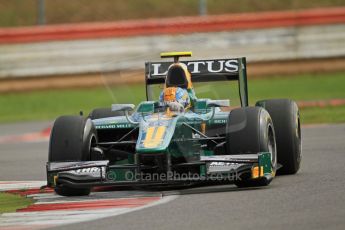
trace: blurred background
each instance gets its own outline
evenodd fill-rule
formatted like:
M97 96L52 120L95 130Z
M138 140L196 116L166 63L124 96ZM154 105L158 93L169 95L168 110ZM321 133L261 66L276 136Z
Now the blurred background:
M144 61L159 61L159 53L169 51L192 51L194 59L228 58L246 56L248 63L249 95L251 104L260 99L288 97L297 101L302 110L302 122L307 123L322 123L345 122L345 2L341 0L315 0L311 1L285 0L178 0L170 1L148 0L100 0L96 1L78 0L0 0L0 123L8 123L29 121L52 120L63 114L78 114L80 110L87 114L93 109L99 107L107 107L114 103L137 103L145 99L144 74ZM215 91L227 94L228 90L218 85L214 88L210 86L199 90L202 96L213 95ZM230 87L228 96L233 97L238 91Z
M0 23L0 27L29 26L34 26L38 24L59 24L89 22L102 22L133 19L162 18L181 16L187 16L210 15L236 13L271 11L294 10L314 8L335 7L345 5L344 0L317 0L311 1L289 0L284 1L272 0L243 0L239 1L231 0L177 0L171 1L149 0L128 0L124 1L118 0L99 0L95 1L81 0L9 0L0 0L0 12L1 16Z

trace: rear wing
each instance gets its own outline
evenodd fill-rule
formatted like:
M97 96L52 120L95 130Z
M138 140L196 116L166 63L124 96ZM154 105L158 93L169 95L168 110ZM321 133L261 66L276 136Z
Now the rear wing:
M246 60L243 56L242 58L224 59L197 60L185 61L180 61L180 63L184 63L187 67L191 75L192 82L201 82L224 81L238 81L240 98L242 107L248 106L247 74L246 71ZM145 77L146 87L153 84L161 84L165 82L165 79L169 66L175 62L169 62L163 61L165 62L145 62Z

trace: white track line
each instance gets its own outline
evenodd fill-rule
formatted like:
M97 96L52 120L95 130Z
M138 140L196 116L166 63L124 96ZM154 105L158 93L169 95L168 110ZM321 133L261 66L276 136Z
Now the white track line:
M166 197L160 200L153 202L150 204L135 208L113 208L90 210L61 211L26 212L10 213L4 214L0 216L0 227L17 226L36 226L48 225L52 226L63 225L82 222L95 220L97 219L109 217L116 216L154 206L163 204L174 200L177 196L172 196L170 197Z
M60 210L56 211L52 210L46 211L21 212L11 213L7 213L0 215L0 229L40 229L49 228L55 226L90 221L102 218L116 216L154 206L163 204L173 200L177 197L177 195L164 197L160 196L160 199L139 207L129 208L131 207L116 207L88 210ZM128 191L128 193L121 191L113 191L109 192L104 192L94 193L95 197L87 198L78 197L72 198L64 198L53 193L46 193L29 195L28 197L34 198L37 202L35 204L55 203L86 202L100 200L117 200L143 197L152 197L153 194L147 193L147 196L145 196L145 192L138 192ZM46 183L41 181L25 182L20 181L17 184L12 182L0 182L0 191L17 189L38 188ZM105 196L110 194L115 196L117 198L106 198ZM97 198L97 194L101 195ZM34 185L40 185L35 187Z
M44 185L46 185L46 181L0 181L0 191L16 190L20 190L31 189L39 188Z

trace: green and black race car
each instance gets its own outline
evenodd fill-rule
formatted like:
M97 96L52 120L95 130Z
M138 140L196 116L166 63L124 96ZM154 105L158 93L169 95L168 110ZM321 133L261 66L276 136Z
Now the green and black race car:
M94 109L88 117L78 116L62 116L56 119L51 133L49 151L49 160L47 164L47 185L55 188L56 193L67 196L80 195L88 195L93 186L115 186L180 185L215 182L220 183L233 183L240 187L265 186L271 182L277 173L284 174L294 174L299 170L301 159L301 135L299 111L295 102L288 99L278 99L258 101L255 106L249 106L248 101L246 63L246 58L206 60L180 61L180 57L192 56L190 52L161 53L162 58L173 58L174 62L146 62L145 73L147 100L142 102L136 107L131 104L114 104L109 108ZM230 106L229 100L214 98L198 98L198 92L194 92L193 84L207 86L215 81L219 86L230 81L238 81L239 103L238 107ZM181 105L173 99L177 89L187 93L188 105ZM157 96L157 90L170 90L169 95Z

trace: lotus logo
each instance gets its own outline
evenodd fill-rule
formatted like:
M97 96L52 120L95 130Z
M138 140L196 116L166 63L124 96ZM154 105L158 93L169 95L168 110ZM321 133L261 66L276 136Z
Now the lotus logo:
M205 73L225 73L223 72L231 73L235 73L239 71L239 64L237 59L226 59L222 60L218 60L202 61L197 61L181 62L187 65L188 69L192 74ZM151 63L151 67L152 71L151 76L159 76L166 75L168 70L167 71L167 66L162 64L163 63Z

